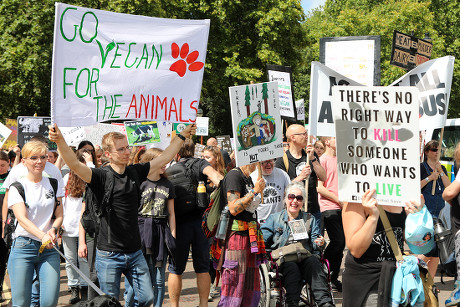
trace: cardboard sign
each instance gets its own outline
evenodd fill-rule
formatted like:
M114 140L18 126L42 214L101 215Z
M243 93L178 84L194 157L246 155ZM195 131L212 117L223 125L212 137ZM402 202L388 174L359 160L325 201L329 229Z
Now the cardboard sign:
M195 144L195 148L194 157L200 159L202 158L202 154L206 146L201 144L197 144L199 143Z
M352 85L359 86L360 84L353 80L344 76L322 64L318 62L312 62L311 67L310 97L309 110L309 128L308 126L309 135L316 136L335 136L335 128L332 109L332 87L338 85Z
M378 204L383 205L404 206L406 201L420 200L420 175L418 119L418 89L414 87L375 87L335 86L333 90L333 110L336 127L336 149L338 164L338 175L339 197L340 201L361 202L362 195L366 190L375 188Z
M156 143L160 142L160 136L157 124L157 122L147 121L131 121L129 122L124 122L124 125L129 145L134 146L144 145L152 143Z
M78 127L60 127L61 132L67 144L70 146L78 147L81 141L84 141L86 136L84 127L80 126Z
M279 109L280 114L283 119L294 120L296 119L296 110L293 95L292 79L291 68L287 66L271 65L267 65L267 69L268 81L278 81L279 101Z
M230 136L228 135L224 135L220 136L216 136L216 139L219 147L230 154L233 151Z
M5 126L9 128L11 130L11 134L9 135L7 139L3 144L2 148L7 150L11 147L15 146L17 143L17 132L18 128L17 121L16 119L6 119Z
M417 38L417 37L411 35L405 34L395 30L393 37L393 43L391 55L391 59L390 64L396 66L409 70L430 60L432 51L432 43L426 40Z
M304 99L300 99L300 100L295 101L297 113L297 120L301 121L305 121L305 110Z
M209 133L209 117L197 117L196 120L196 135L199 136L207 136Z
M452 80L455 58L452 56L446 56L438 59L431 60L415 68L391 84L393 86L416 86L419 90L419 104L420 130L433 129L444 127L447 117Z
M278 82L269 82L267 83L252 84L232 87L229 88L230 96L232 118L233 134L235 138L236 152L236 166L241 166L282 156L283 152L282 147L282 130L280 114L280 109L278 97Z
M21 116L17 117L18 127L18 143L21 148L35 135L41 135L48 140L48 150L53 151L57 151L57 146L54 142L50 142L48 138L49 130L48 126L51 125L51 117L41 117Z
M51 102L51 117L60 126L85 126L107 121L120 120L136 120L180 122L194 122L198 107L202 82L210 20L194 20L166 19L117 13L56 3L52 69Z

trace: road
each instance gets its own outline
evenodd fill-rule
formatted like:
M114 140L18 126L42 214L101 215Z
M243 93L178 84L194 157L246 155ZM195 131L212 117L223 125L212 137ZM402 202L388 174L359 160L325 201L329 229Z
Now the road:
M190 307L198 306L199 300L196 285L195 274L194 274L191 260L189 259L186 270L183 276L183 287L180 304L181 306ZM453 288L454 278L450 277L443 277L445 284L442 284L440 280L440 275L439 272L435 277L435 283L439 290L439 298L440 306L444 306L444 302L449 296ZM61 263L61 284L59 301L58 306L70 306L68 303L70 298L70 294L67 289L67 279L64 266L64 263ZM10 298L11 296L9 285L9 277L6 275L4 289L5 289L3 297L6 298ZM342 301L341 298L342 297L341 293L334 293L335 302L337 307L341 306ZM217 306L219 298L218 297L213 300L215 301L208 304L211 307ZM165 306L169 306L169 297L167 292L164 303ZM0 306L12 306L11 301L7 301ZM124 304L123 299L121 294L120 301ZM122 289L121 293L123 293L124 289L123 282L122 284ZM342 268L343 270L343 263Z

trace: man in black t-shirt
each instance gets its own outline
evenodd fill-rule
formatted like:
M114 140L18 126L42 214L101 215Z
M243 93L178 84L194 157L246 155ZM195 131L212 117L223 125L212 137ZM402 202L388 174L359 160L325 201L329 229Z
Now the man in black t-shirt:
M140 192L134 178L129 175L135 172L140 182L144 181L150 172L155 172L169 162L179 150L184 140L197 129L195 125L190 125L176 137L162 154L148 163L132 165L128 165L131 148L128 144L126 137L122 133L112 132L105 135L102 140L102 147L105 155L109 161L109 165L105 168L91 168L78 161L72 150L66 143L57 125L50 127L49 137L51 141L55 142L64 161L78 176L90 186L98 199L102 199L107 173L111 172L114 178L114 185L111 197L110 212L102 215L97 238L96 269L102 292L119 298L121 273L125 275L133 287L139 306L150 306L154 299L148 266L142 253L140 237L138 227L138 208L140 204Z
M175 263L170 263L169 267L168 288L172 306L179 306L179 301L182 288L182 275L185 269L190 249L192 247L193 266L197 277L197 284L200 302L200 306L207 306L210 288L209 262L209 243L201 227L202 216L205 209L198 209L193 212L182 215L176 214L176 248ZM208 177L217 187L223 177L204 159L194 159L195 144L189 139L187 139L178 153L176 159L180 163L186 164L192 158L191 174L196 182L202 181L207 182ZM177 197L175 200L175 208L188 205L184 203L179 203ZM166 174L170 176L171 168L166 170ZM179 189L175 185L177 194Z
M313 146L309 145L307 148L308 140L308 134L304 126L296 124L288 126L286 133L286 136L289 144L289 148L286 152L284 156L276 160L275 166L287 172L292 182L299 181L305 182L308 178L308 210L317 221L316 225L320 226L321 214L318 201L318 195L316 190L318 179L322 181L326 181L326 172L320 163L318 157L314 151ZM309 157L309 165L306 164L307 154ZM287 163L288 169L285 168ZM305 147L307 151L304 150Z

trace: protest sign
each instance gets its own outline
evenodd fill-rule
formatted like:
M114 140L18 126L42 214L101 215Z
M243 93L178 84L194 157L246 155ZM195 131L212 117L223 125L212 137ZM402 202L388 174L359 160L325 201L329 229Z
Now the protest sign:
M418 66L391 84L393 86L414 86L418 88L420 92L419 97L419 118L420 130L433 129L444 127L448 111L449 102L455 58L452 56L446 56L441 58L431 60Z
M361 84L368 86L376 86L380 85L380 45L381 41L380 36L350 36L346 37L326 37L320 38L320 62L337 72Z
M193 20L167 19L123 14L56 3L52 69L51 102L51 115L54 122L61 126L86 126L106 121L121 120L140 120L182 122L194 122L197 112L203 75L210 20Z
M157 143L154 143L146 145L146 149L153 148L159 148L163 150L167 148L170 145L172 133L172 124L168 122L157 122L157 125L160 137L161 142Z
M283 119L292 120L296 120L296 110L293 95L292 79L291 68L288 66L271 65L267 65L267 69L268 81L278 81L279 101L280 106L279 109L280 114ZM266 109L264 113L269 113Z
M197 144L199 143L195 144L195 148L194 157L200 159L202 158L202 154L206 146L201 144Z
M216 139L219 147L225 151L229 153L230 153L233 151L230 137L229 135L224 135L220 136L216 136Z
M9 136L12 132L9 128L1 123L0 124L0 147L3 146L3 145Z
M199 136L207 136L209 132L209 117L197 117L196 120L196 135Z
M110 132L116 132L123 133L124 127L123 125L119 126L120 125L104 124L99 123L99 124L84 127L85 133L85 140L91 141L94 145L101 145L102 143L102 137L106 134Z
M80 126L78 127L61 127L60 129L63 136L67 144L70 146L78 147L81 141L84 141L86 136L84 127Z
M360 84L353 80L344 76L322 64L318 62L312 62L311 67L310 95L309 110L309 135L316 136L335 136L335 129L331 102L332 104L332 87L336 85L352 85L359 86Z
M188 124L178 123L174 123L172 126L172 130L177 134L179 134L186 128Z
M233 134L235 138L236 165L241 166L282 156L283 152L282 147L282 130L278 97L278 86L277 82L270 82L266 83L253 84L231 87L229 88L231 107Z
M16 145L17 143L17 127L18 129L17 120L15 119L6 119L5 126L9 128L11 131L11 133L3 144L2 148L4 149L8 149L11 147Z
M30 139L36 135L40 135L44 137L48 140L48 149L51 151L57 151L57 145L53 142L49 141L48 135L49 133L49 125L51 125L51 117L41 117L21 116L17 117L18 127L18 143L22 148Z
M297 113L297 120L301 121L305 121L305 110L304 99L300 99L300 100L295 101Z
M124 125L129 145L134 146L144 145L152 143L156 143L160 142L160 136L157 124L157 122L147 121L130 121L128 122L124 122Z
M362 195L366 190L375 188L377 202L382 205L404 206L406 201L420 200L420 175L418 117L418 89L414 87L373 87L335 86L333 90L333 110L336 129L336 146L338 174L339 197L340 201L360 202Z
M391 59L390 64L409 70L421 64L430 60L431 55L432 51L432 43L429 41L421 39L411 35L405 34L395 30L393 37L393 42L391 54Z

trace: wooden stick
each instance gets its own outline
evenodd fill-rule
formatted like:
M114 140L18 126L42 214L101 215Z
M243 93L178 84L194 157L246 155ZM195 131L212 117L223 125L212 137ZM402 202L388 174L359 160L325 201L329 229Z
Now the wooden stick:
M437 161L441 160L440 159L441 152L442 146L443 136L444 130L444 126L441 130L440 134L440 138L438 148L437 157ZM437 182L437 177L436 180L433 181L432 190L432 195L435 195L435 190Z
M258 177L259 178L257 179L262 178L261 162L257 162ZM263 192L262 190L260 194L261 198L261 203L263 203Z
M308 191L309 183L309 177L307 177L305 181L305 190L306 198L304 202L304 212L307 212L308 208L308 201L309 195ZM310 136L309 134L308 139L307 148L310 144L311 146L311 134ZM308 166L310 162L308 153L306 159L306 166Z

